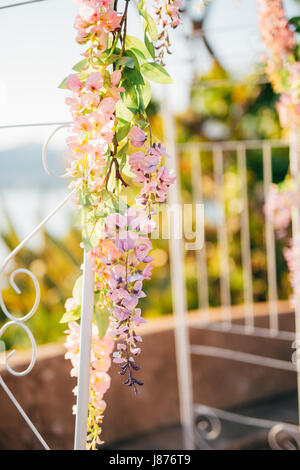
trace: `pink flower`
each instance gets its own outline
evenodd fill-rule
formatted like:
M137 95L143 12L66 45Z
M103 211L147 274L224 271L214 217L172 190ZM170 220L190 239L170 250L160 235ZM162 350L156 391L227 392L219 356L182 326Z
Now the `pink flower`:
M294 292L291 301L293 308L300 306L295 304L300 301L297 299L296 290L299 290L300 280L300 237L298 234L294 239L294 240L290 242L290 248L284 248L284 255L287 262L290 273L290 281L292 285Z
M73 297L72 298L68 298L65 303L65 308L68 312L76 309L80 304L78 300Z
M121 70L116 70L112 72L111 77L111 81L112 85L116 86L117 85L119 84L121 77Z
M76 131L80 132L83 131L87 132L92 130L92 126L88 118L82 115L78 116L77 116L74 121L74 129L75 133Z
M104 113L110 114L114 113L115 109L115 101L110 97L103 99L100 104L99 109L100 110Z
M120 24L122 19L122 15L113 10L110 10L100 15L101 26L106 33L114 31L120 27Z
M273 184L269 190L264 208L265 213L267 218L272 221L279 237L284 236L285 232L289 225L291 220L291 216L292 206L297 205L297 196L295 192L291 191L279 191L277 185Z
M119 213L113 213L109 214L105 221L105 229L108 234L113 235L115 234L117 230L125 228L127 224L127 220L126 216L122 215Z
M116 264L111 270L111 275L109 280L109 284L111 288L115 288L123 283L125 279L126 271L124 266L119 264Z
M75 98L67 97L65 100L66 104L69 106L70 106L71 113L77 114L81 112L82 107L79 101Z
M128 230L120 230L116 237L115 243L116 245L120 250L125 252L130 250L134 248L135 247L135 243L138 238L138 234L135 232Z
M92 72L89 76L86 82L85 86L87 91L96 92L94 91L99 91L103 86L103 80L102 76L100 72Z
M82 19L83 20L89 23L93 22L97 20L98 14L97 5L87 4L89 3L84 2L79 5L79 14Z
M98 395L98 399L101 399L106 392L110 386L110 376L105 372L93 372L91 375L90 381L91 387L96 393Z
M149 279L147 280L151 279L153 266L151 264L147 264L142 273L142 275L144 279Z
M135 253L138 260L138 261L143 262L147 256L149 252L152 248L152 245L151 241L147 238L139 238L135 245Z
M130 130L128 137L132 145L136 147L140 147L144 144L147 139L147 137L144 131L138 127L137 126L133 126Z
M147 319L146 321L141 315L141 309L137 308L135 310L135 314L132 319L132 320L136 326L138 326L142 324L147 323Z
M82 88L82 83L76 74L70 74L67 78L65 83L67 88L75 93L78 93Z
M146 295L142 290L142 281L140 280L138 281L136 281L133 287L133 291L134 295L138 297L138 298L142 298L146 297Z
M171 174L167 167L163 166L158 170L158 172L156 178L157 185L156 190L156 201L159 202L164 202L166 198L170 185L174 183L176 179L176 177L171 175Z
M100 101L100 98L98 94L95 94L91 92L87 92L89 93L83 93L80 98L80 102L83 107L88 108L93 107L97 107Z

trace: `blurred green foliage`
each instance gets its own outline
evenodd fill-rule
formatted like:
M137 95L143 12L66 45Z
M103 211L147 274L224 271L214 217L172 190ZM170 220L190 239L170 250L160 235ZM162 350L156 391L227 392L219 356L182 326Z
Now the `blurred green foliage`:
M190 104L185 113L177 117L179 142L221 141L226 140L237 141L245 139L277 139L283 137L275 106L278 97L274 93L269 83L264 83L263 77L258 73L245 79L246 83L227 86L225 81L230 78L224 69L214 60L210 72L204 77L195 76L190 93ZM247 150L247 176L250 224L250 238L252 262L254 301L267 301L267 279L264 204L262 150ZM233 304L243 304L243 276L241 262L240 218L242 209L241 202L241 184L238 173L236 152L224 151L224 187L226 222L228 236L231 295ZM220 266L217 242L217 227L212 214L218 209L211 203L217 198L213 172L212 152L201 152L202 186L206 218L205 226L210 305L220 305ZM279 298L286 299L290 291L287 269L282 250L287 243L287 238L276 241L277 274ZM186 258L187 285L189 309L197 308L198 304L197 294L196 255L192 251ZM272 152L272 160L273 182L277 183L283 181L287 173L289 164L288 149L274 148ZM192 192L191 157L187 151L180 154L180 175L184 202L190 202Z

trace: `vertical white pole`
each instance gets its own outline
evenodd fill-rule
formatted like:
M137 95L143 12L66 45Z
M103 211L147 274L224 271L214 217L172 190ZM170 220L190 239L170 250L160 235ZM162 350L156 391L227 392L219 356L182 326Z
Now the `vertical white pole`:
M294 184L294 188L297 194L297 198L299 198L300 190L299 172L300 162L300 150L299 131L296 127L292 127L290 141L290 163L291 173ZM295 315L296 341L295 345L296 349L297 383L298 401L298 411L299 415L298 422L300 431L300 286L296 285L294 288L295 304ZM292 230L293 242L296 238L300 233L300 216L299 207L293 207L292 216Z
M251 249L250 241L249 220L248 186L247 185L247 171L246 148L242 145L237 146L237 152L238 172L240 180L241 188L240 188L242 204L242 209L240 218L241 228L241 238L242 258L243 280L244 295L245 317L245 332L253 332L254 326L253 292L252 283Z
M266 217L266 238L267 260L268 289L268 293L270 310L270 332L272 336L277 336L279 329L278 319L277 292L276 258L276 251L274 229L273 222ZM272 183L272 156L270 144L265 143L263 147L264 194L265 200L266 201L268 193Z
M231 312L231 302L230 279L229 257L228 250L228 243L225 208L224 187L224 167L223 158L224 156L222 147L219 145L215 145L213 149L214 181L215 181L216 199L222 210L222 220L218 225L217 229L218 237L219 258L220 268L220 291L222 315L222 324L225 329L230 329L232 321Z
M180 417L183 430L183 442L185 450L190 450L194 449L193 401L191 368L188 331L186 320L186 291L184 275L184 255L182 243L183 243L182 237L175 236L183 231L180 225L180 217L172 217L171 220L169 247L170 247L170 257L172 288L173 310L175 318L175 338L177 370L179 393ZM170 167L176 171L176 182L170 189L168 199L169 204L178 207L180 203L180 183L173 116L170 112L167 93L164 102L164 131L167 148L170 155Z
M91 349L92 337L93 310L94 304L94 274L90 252L84 251L83 276L83 289L81 315L80 340L80 358L78 383L77 406L75 432L75 439L74 450L84 450L86 449L89 394L90 368Z
M201 317L201 320L205 322L209 322L209 295L208 282L207 261L206 256L205 233L205 227L204 230L204 234L203 247L199 250L197 250L196 257L197 262L198 294L198 299ZM201 154L194 147L191 154L192 174L193 204L203 204L202 181Z

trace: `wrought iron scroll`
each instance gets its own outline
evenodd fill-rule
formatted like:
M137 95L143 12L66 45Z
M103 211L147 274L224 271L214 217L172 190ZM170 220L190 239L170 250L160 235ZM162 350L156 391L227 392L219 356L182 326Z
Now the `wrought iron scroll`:
M201 449L210 450L214 450L212 443L220 437L222 432L222 420L240 425L248 426L257 428L266 429L266 440L272 450L300 450L300 438L297 425L289 424L266 419L251 417L236 413L226 411L201 405L194 405L195 417L195 438L197 447Z
M9 363L10 358L15 354L15 350L10 351L6 356L5 361L5 368L11 374L17 377L24 376L30 373L34 366L36 361L37 351L36 341L30 329L25 323L34 315L38 308L40 300L40 287L37 278L30 270L23 268L19 268L12 271L9 278L9 282L16 294L21 295L21 291L17 284L16 277L20 274L24 274L30 277L33 282L35 290L35 301L30 311L21 317L14 316L7 308L3 298L1 288L0 291L0 305L3 312L8 320L0 329L0 339L6 330L12 326L16 326L23 329L26 333L31 343L32 353L30 364L22 371L15 370ZM0 278L3 276L7 266L21 250L68 201L75 192L73 189L22 241L5 259L0 268ZM4 391L8 396L37 438L46 450L49 450L49 447L38 431L13 394L0 375L0 385ZM47 163L47 150L49 142L55 133L60 129L69 125L69 123L64 123L54 130L46 141L43 151L43 161L46 172L51 176L55 176L50 170Z

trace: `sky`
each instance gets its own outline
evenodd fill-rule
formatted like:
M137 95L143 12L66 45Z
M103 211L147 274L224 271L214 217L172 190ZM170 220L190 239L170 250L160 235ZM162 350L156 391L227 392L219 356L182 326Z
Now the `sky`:
M26 159L25 148L38 144L40 148L54 127L30 127L14 129L1 129L1 126L49 122L62 122L70 120L69 111L65 103L66 91L58 89L58 85L71 71L72 66L79 61L82 48L76 44L73 23L76 12L76 6L72 0L47 0L39 3L0 10L0 173L5 167L3 159L7 155L13 159L13 152L8 153L4 151L24 146L24 159ZM236 76L241 78L250 72L263 50L257 25L256 0L212 0L206 20L207 35L222 64ZM173 85L154 85L154 95L160 100L167 95L169 99L170 107L174 112L184 111L188 104L190 83L194 72L201 74L206 71L209 65L208 58L200 40L190 40L191 24L185 22L173 32L172 56L167 58L167 68L174 81ZM56 188L54 194L41 191L38 195L34 189L26 195L22 188L18 193L12 182L11 188L0 193L0 204L9 207L10 215L23 236L28 233L40 217L56 204L62 196ZM130 34L139 36L142 27L135 8L131 8L128 29ZM58 154L64 151L66 131L62 130L55 137L52 142L52 147ZM63 212L53 222L56 230L64 230L66 218ZM294 0L286 0L285 4L288 16L293 16L297 11ZM0 0L0 7L15 3L22 0ZM67 191L66 183L59 187ZM0 211L0 227L3 222ZM118 0L121 7L124 0ZM196 4L200 0L191 0Z
M69 74L73 65L80 60L82 49L74 40L75 34L73 23L76 12L76 6L72 0L48 0L39 3L0 10L0 61L1 65L0 86L0 126L25 123L68 121L70 117L64 101L66 92L57 88L62 79ZM226 64L238 60L243 62L243 69L251 63L248 44L255 43L255 28L256 22L254 0L241 0L240 4L236 4L236 0L214 0L207 23L209 34L220 55L224 57ZM174 80L174 85L169 85L172 110L177 111L184 110L188 101L188 86L193 68L205 69L207 59L201 47L194 45L195 53L191 47L186 47L184 36L189 34L190 24L185 24L175 30L172 56L168 60L168 69ZM0 130L0 147L14 146L17 142L42 141L49 133L49 129L27 129ZM129 24L129 33L139 36L140 26L139 16L132 7ZM254 26L254 30L236 29L243 23ZM20 0L0 0L0 6L16 3ZM164 92L160 86L154 86L154 92L159 98ZM55 139L58 145L63 136L63 131L62 136ZM232 39L239 37L238 42Z
M76 6L72 0L48 0L39 3L0 10L0 126L14 124L69 121L70 115L64 101L66 92L57 88L62 79L69 74L73 65L80 60L81 47L75 41L75 32L73 28L73 22L76 12ZM250 71L262 50L257 27L256 0L212 0L206 24L207 34L223 64L230 69L234 75L243 76ZM185 23L174 31L173 54L167 61L167 67L174 80L174 85L168 85L168 90L158 85L154 85L154 93L159 99L167 93L172 110L176 112L184 110L188 103L189 85L193 71L202 72L207 68L207 57L199 41L189 42L186 38L190 33L190 23ZM43 142L52 129L46 128L26 128L24 129L0 129L0 150L27 142ZM134 8L131 8L128 32L138 36L141 29L139 18ZM62 131L53 141L53 145L61 146L66 131ZM0 6L16 3L20 0L0 0ZM286 1L287 9L292 11L293 1ZM197 0L192 0L197 5Z

